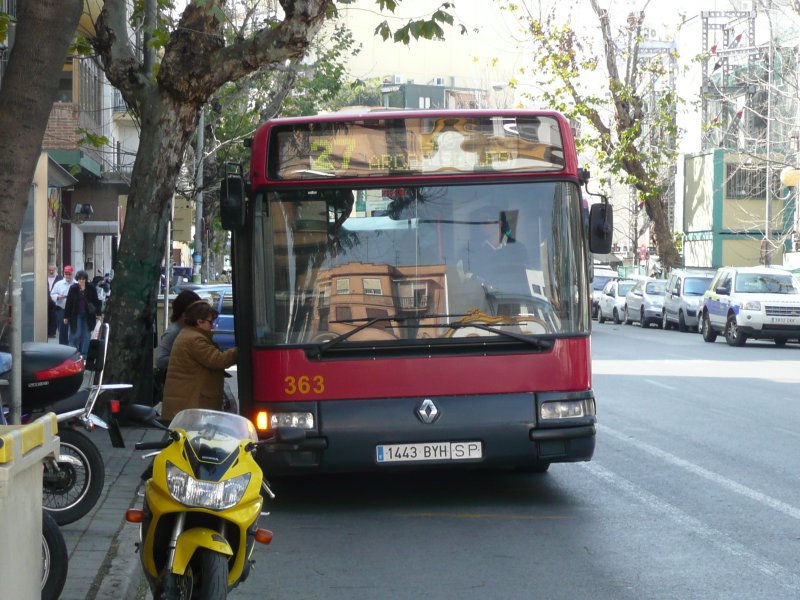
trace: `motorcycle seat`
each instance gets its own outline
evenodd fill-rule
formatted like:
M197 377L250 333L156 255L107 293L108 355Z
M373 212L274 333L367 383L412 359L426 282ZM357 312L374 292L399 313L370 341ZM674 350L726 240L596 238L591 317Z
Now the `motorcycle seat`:
M90 389L84 389L77 392L71 396L62 400L57 400L51 403L43 402L31 403L23 401L23 409L37 411L41 410L47 412L51 411L57 414L61 414L80 409L85 408L90 393Z

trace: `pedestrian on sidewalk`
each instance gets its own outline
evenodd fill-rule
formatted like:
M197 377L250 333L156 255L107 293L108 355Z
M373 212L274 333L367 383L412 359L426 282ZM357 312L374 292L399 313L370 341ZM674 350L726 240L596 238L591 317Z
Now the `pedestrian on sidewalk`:
M160 338L158 346L155 351L154 394L153 402L155 406L162 401L170 355L174 342L184 325L184 315L187 307L201 299L198 294L190 290L182 290L173 301L169 325Z
M80 269L75 275L76 285L70 287L66 298L64 322L69 325L69 344L79 350L83 356L87 356L91 335L102 313L102 309L95 287L88 284L88 275L86 271Z
M68 326L64 318L64 314L67 296L69 289L73 284L74 268L70 265L66 265L63 270L64 274L63 279L58 280L52 287L50 294L51 299L56 305L55 312L55 316L58 327L58 343L64 345L68 345Z
M174 342L184 325L184 315L187 307L196 302L201 300L200 296L192 290L184 290L179 293L172 303L172 309L169 325L162 335L155 353L156 367L165 373L169 364L169 358Z
M56 265L53 262L48 265L48 319L47 324L48 338L55 337L59 324L63 318L63 309L60 317L58 311L58 307L52 296L52 292L55 284L64 278L58 274Z
M213 324L218 312L207 302L198 300L188 307L184 315L185 326L181 329L172 348L167 373L161 417L168 422L181 410L188 408L202 408L216 410L223 410L225 369L235 364L238 356L236 347L223 351L213 342L212 335Z

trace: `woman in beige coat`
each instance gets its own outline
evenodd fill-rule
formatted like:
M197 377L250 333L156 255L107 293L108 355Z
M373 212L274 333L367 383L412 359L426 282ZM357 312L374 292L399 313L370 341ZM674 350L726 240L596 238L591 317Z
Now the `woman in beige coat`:
M207 302L197 301L190 305L184 313L184 326L175 340L170 356L165 385L161 418L169 421L181 410L188 408L222 409L224 389L224 370L237 362L237 348L232 348L223 352L212 340L213 323L217 316L216 310Z

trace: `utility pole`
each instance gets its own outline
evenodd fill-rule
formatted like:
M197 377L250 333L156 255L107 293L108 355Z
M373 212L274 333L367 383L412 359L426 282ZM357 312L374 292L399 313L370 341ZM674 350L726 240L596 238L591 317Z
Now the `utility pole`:
M196 137L196 191L194 248L193 261L193 283L199 283L202 281L201 270L202 266L203 234L204 236L203 223L203 194L202 190L203 182L203 159L204 137L204 112L201 107L200 111Z
M12 362L11 387L11 402L9 418L10 424L20 425L22 421L21 393L22 389L21 382L22 368L21 364L22 352L22 293L21 276L22 254L22 239L20 234L17 242L12 265L11 292L11 346Z
M766 196L765 213L765 230L763 244L763 254L765 266L770 266L772 254L771 238L772 214L772 187L771 164L772 160L771 149L772 98L774 81L773 69L774 65L774 56L773 25L769 6L765 10L769 25L768 60L768 78L766 124L766 181L765 192Z

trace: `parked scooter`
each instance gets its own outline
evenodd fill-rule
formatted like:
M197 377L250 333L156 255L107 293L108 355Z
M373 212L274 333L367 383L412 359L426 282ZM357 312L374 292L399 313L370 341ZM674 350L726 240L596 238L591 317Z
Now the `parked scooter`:
M268 545L273 534L257 525L263 502L262 491L275 498L254 458L256 448L261 444L298 443L306 434L300 429L277 430L275 438L259 441L254 425L241 415L202 409L188 409L177 413L167 429L164 441L136 443L136 449L157 450L151 467L143 476L146 480L143 509L128 509L126 520L141 524L138 550L145 575L155 599L224 599L229 591L247 579L253 563L251 557L256 541ZM133 404L128 408L127 417L157 426L154 410Z
M91 341L89 351L85 360L76 349L69 346L45 343L23 343L21 373L23 422L28 422L47 412L56 412L59 427L60 449L58 459L44 460L43 489L43 506L60 526L71 523L87 514L95 505L103 490L105 473L103 459L96 445L78 429L91 431L98 427L109 430L113 446L118 447L125 446L118 426L108 424L94 413L101 393L111 390L122 390L130 388L130 384L103 384L103 371L106 357L109 328L108 324L103 324L96 339ZM3 388L3 403L8 404L8 390ZM87 385L83 386L86 376L90 379ZM0 378L8 378L7 371Z

